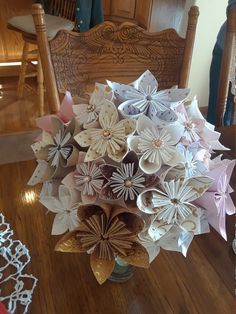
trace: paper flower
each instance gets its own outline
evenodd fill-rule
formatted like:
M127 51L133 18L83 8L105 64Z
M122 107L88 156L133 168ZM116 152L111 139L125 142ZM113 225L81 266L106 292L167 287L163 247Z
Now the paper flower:
M47 115L36 119L36 125L43 130L50 133L52 132L52 117L58 117L63 123L67 123L76 116L75 115L72 110L74 103L71 94L67 90L61 104L60 109L57 114L51 115Z
M49 180L49 179L62 177L71 171L71 166L75 165L77 161L78 157L78 152L79 145L73 140L73 135L77 133L78 128L74 119L67 125L63 124L59 118L55 117L51 117L52 123L52 133L43 132L41 141L37 142L31 146L37 159L38 159L39 163L28 184L32 185Z
M156 127L154 123L147 116L141 115L137 122L137 130L138 136L130 136L128 139L129 148L135 151L136 153L141 155L139 165L142 170L143 171L148 174L152 174L156 172L160 169L163 164L173 166L179 163L183 158L175 146L179 141L182 135L181 131L178 126L172 125L164 127L160 130Z
M112 88L116 95L123 101L118 108L122 115L127 118L128 117L138 118L142 114L146 115L155 122L160 123L162 119L162 121L168 122L173 122L177 120L177 115L172 108L177 106L187 98L190 92L190 89L173 89L175 88L159 91L158 90L158 83L152 73L148 69L134 82L129 85L126 85L113 82L107 81L108 85Z
M135 131L136 121L131 119L125 119L119 121L118 112L115 106L112 102L105 102L99 114L99 121L101 128L91 128L83 131L76 135L75 139L81 147L89 147L85 157L85 162L92 161L105 156L111 157L110 158L115 161L120 162L127 152L127 136Z
M204 149L199 149L199 146L195 144L191 144L188 148L184 147L182 144L178 144L177 147L181 154L183 155L184 161L182 162L181 163L184 169L182 177L187 177L185 178L196 176L200 176L202 175L208 170L206 165L204 161L206 150Z
M95 203L98 195L101 191L104 182L104 178L101 171L99 166L105 163L103 159L98 159L93 162L89 162L85 163L84 160L86 153L84 152L80 152L78 161L76 165L76 170L67 175L63 180L62 183L81 192L81 197L82 203Z
M131 150L125 157L121 163L121 167L110 165L104 165L100 166L101 171L103 175L108 181L104 186L101 191L100 197L109 200L121 200L125 202L126 207L136 207L136 202L137 196L146 188L156 185L159 180L158 176L152 175L146 175L141 171L140 171L138 166L139 162L137 155Z
M79 206L79 195L74 190L67 187L63 185L59 185L58 196L46 196L40 198L40 202L50 211L56 214L54 220L52 228L52 235L57 235L62 234L69 230L71 231L78 227L78 220L77 213Z
M182 113L177 113L178 117L178 122L181 126L183 129L183 134L181 140L182 143L186 145L188 145L194 142L197 142L201 140L201 136L200 135L205 125L205 119L189 118L187 115L181 112Z
M140 210L148 214L155 214L157 219L168 224L179 223L180 219L184 219L191 214L196 207L191 202L195 200L201 196L209 187L213 180L210 177L194 177L183 180L173 180L169 182L162 182L162 190L156 189L152 189L145 191L138 196L137 201L137 205Z
M219 142L220 134L219 132L215 131L215 127L206 121L202 115L199 109L197 99L195 98L190 102L186 103L186 107L185 105L187 115L189 120L197 122L195 124L195 132L200 136L201 140L201 144L206 148L212 150L226 150L228 149ZM203 123L198 121L204 121L204 125Z
M99 114L103 105L105 104L107 100L111 101L113 98L113 92L109 86L98 83L95 83L95 88L88 102L88 103L79 104L73 106L73 110L76 116L76 117L83 126L84 128L88 128L95 125L93 124L98 120Z
M214 183L210 187L202 196L195 201L195 205L196 204L206 209L208 214L207 220L214 228L218 232L219 232L224 239L227 240L226 227L226 214L230 215L235 214L236 210L232 200L229 194L233 191L229 184L230 178L232 174L235 164L235 160L229 160L227 159L221 160L220 164L217 163L218 159L217 157L216 162L216 167L211 170L206 174L214 179Z
M161 248L165 250L174 251L180 252L186 257L189 246L195 234L196 235L210 232L208 221L207 223L206 215L205 211L199 208L195 208L192 214L185 219L180 220L179 224L168 224L155 219L155 217L153 214L152 222L147 230L139 234L140 243L145 247L149 254L149 259L150 263L159 253Z
M106 204L99 206L93 205L81 206L78 213L80 221L78 229L64 236L57 244L55 248L56 251L67 252L92 252L90 258L90 264L93 272L100 285L108 279L115 265L115 257L117 256L128 263L135 266L148 268L149 264L148 254L145 249L138 241L137 235L143 228L143 221L139 216L122 208Z

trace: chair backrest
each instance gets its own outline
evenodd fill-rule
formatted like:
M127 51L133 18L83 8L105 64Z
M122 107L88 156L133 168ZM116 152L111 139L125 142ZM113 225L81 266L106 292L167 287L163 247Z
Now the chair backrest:
M138 26L130 23L124 23L118 26L110 22L105 22L84 33L61 31L48 43L46 39L46 31L45 27L42 6L34 4L32 10L37 34L39 50L44 71L55 73L55 78L53 81L45 72L45 78L47 93L51 103L49 104L52 112L58 109L59 104L55 104L56 99L50 96L51 93L56 94L56 90L55 80L59 92L69 91L74 95L80 95L91 88L87 87L96 82L105 82L105 79L126 83L130 82L134 80L148 68L158 80L160 89L172 87L174 85L181 87L187 87L195 36L197 21L199 13L198 7L194 6L190 9L186 38L182 38L172 29L165 30L158 33L149 33Z
M75 20L75 16L76 0L51 0L50 7L50 14L59 16L73 21Z
M236 68L236 62L235 51L234 47L236 39L236 7L232 7L227 13L227 27L225 40L224 47L221 64L220 79L219 77L218 90L216 110L216 126L222 126L223 124L224 116L226 108L227 96L228 98L229 83L231 68L232 67ZM231 124L233 124L235 109L235 99L233 109L231 113Z

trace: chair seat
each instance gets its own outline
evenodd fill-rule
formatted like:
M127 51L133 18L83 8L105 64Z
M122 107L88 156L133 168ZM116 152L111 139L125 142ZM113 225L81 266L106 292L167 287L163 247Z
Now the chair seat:
M47 37L50 39L54 38L58 31L61 30L67 30L69 31L73 30L74 26L74 22L71 21L61 17L45 14L45 21L47 32ZM36 36L36 33L32 15L27 15L23 16L15 16L11 18L8 20L8 24L14 28L15 29L28 34L31 34Z

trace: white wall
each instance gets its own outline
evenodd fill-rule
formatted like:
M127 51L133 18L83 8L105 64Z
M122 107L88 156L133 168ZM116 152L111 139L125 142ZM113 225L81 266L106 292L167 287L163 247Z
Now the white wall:
M189 86L192 91L192 96L197 95L199 102L200 106L208 106L209 88L209 72L212 55L212 51L216 40L217 34L221 26L226 18L226 9L228 0L187 0L186 5L186 14L189 9L189 7L195 3L199 7L200 13L198 21L197 29L194 48L191 69L190 73ZM182 34L184 34L184 30L186 30L186 19L185 19L182 26Z

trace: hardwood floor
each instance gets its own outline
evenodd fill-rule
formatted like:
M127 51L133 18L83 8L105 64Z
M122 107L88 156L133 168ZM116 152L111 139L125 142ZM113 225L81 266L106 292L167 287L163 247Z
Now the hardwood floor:
M22 131L28 131L36 128L35 119L38 115L38 110L36 100L36 94L31 91L25 90L24 99L17 100L17 89L18 77L5 77L7 78L0 77L0 134ZM31 87L35 87L36 83L35 78L31 78L29 83Z

